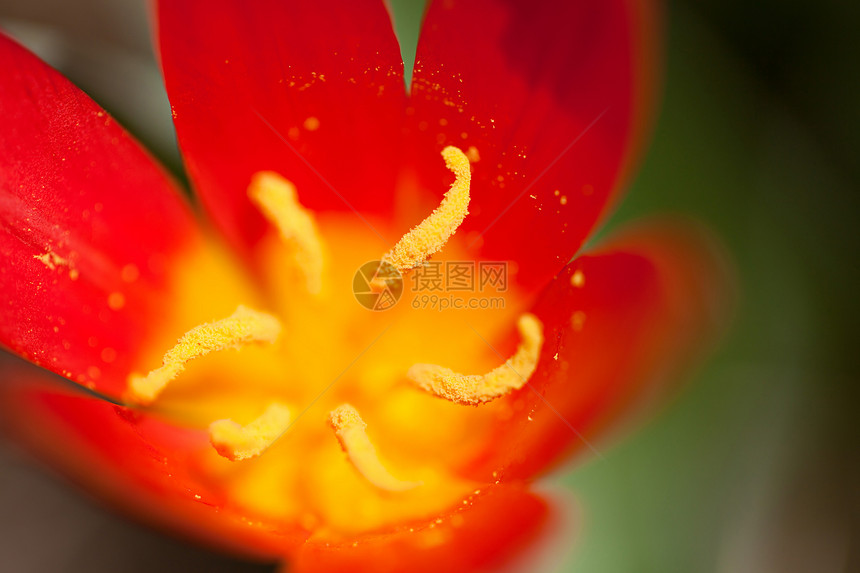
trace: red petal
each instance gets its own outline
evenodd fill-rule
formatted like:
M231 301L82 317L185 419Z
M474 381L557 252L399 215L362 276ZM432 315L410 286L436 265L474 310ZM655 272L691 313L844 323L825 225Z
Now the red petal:
M574 450L603 449L602 435L612 423L616 431L619 420L664 396L709 345L730 316L732 290L727 267L713 240L694 227L675 224L651 224L626 233L569 264L549 285L532 311L544 322L546 339L540 362L527 387L508 398L521 415L499 424L491 441L494 445L466 471L482 479L497 474L513 479L527 478L557 463ZM581 272L585 283L578 287L571 283L575 272Z
M159 2L158 18L162 64L181 148L194 186L219 226L239 245L253 245L267 227L245 194L253 172L273 169L296 184L303 205L316 209L383 211L391 209L405 97L402 63L388 13L382 2L369 0L329 2L258 0L252 3L227 0L200 2L169 0Z
M171 180L121 127L90 99L50 67L6 37L0 36L0 108L4 114L0 135L0 277L0 343L36 363L96 389L116 394L124 387L124 379L151 325L152 303L165 293L169 261L195 240L194 220ZM107 366L124 377L100 376Z
M534 541L547 521L549 508L542 499L518 486L489 486L446 514L428 522L403 525L394 530L343 542L309 541L286 569L297 573L339 571L378 573L406 571L420 573L482 571L494 569L516 557L527 545Z
M5 430L66 476L116 507L142 520L220 549L255 558L276 559L303 542L307 534L298 528L258 521L226 503L224 494L217 486L204 480L193 462L200 449L211 449L206 431L179 428L147 415L63 389L45 373L21 363L10 365L8 357L3 363L3 381L0 385L0 419Z
M636 0L574 0L563 2L537 2L522 0L441 1L431 4L420 39L412 89L416 161L424 186L441 194L446 190L446 175L437 154L445 144L476 148L481 159L474 165L470 213L462 230L474 232L469 242L482 247L481 255L488 259L514 259L518 264L522 283L542 285L562 267L580 247L617 192L643 138L644 119L651 113L650 87L655 43L650 40L655 20L652 2Z
M331 544L322 539L307 541L307 532L292 526L260 521L225 502L226 497L217 485L203 479L194 461L202 448L210 448L206 432L175 427L151 416L63 389L43 371L6 357L0 365L3 374L0 386L0 421L4 430L72 480L116 507L144 521L216 547L250 557L272 559L297 554L297 560L290 565L297 571L401 571L407 564L410 571L472 571L495 567L517 557L542 533L548 522L549 508L540 497L525 490L521 484L488 485L432 520L401 524L394 528Z

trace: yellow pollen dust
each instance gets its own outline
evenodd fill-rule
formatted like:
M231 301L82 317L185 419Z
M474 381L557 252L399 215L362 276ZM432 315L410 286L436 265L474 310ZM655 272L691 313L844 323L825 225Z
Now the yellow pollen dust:
M445 195L439 206L426 218L402 237L392 249L382 258L401 272L415 268L424 262L432 255L440 251L462 223L468 213L471 176L469 159L461 150L453 146L448 146L441 151L447 167L455 174L455 181Z
M420 388L434 395L462 405L477 405L489 402L523 387L534 372L538 363L543 341L543 325L534 315L527 313L521 316L518 322L518 329L522 340L513 357L486 375L465 375L441 366L429 364L415 364L407 372L408 379Z
M145 376L134 373L129 376L126 398L129 402L145 405L153 402L170 381L176 378L185 368L186 363L215 351L230 349L238 349L250 343L273 343L277 338L281 329L280 323L275 317L240 305L232 315L226 318L194 327L183 335L174 347L165 353L162 366L151 371Z
M393 492L405 491L423 484L420 482L410 482L400 480L392 476L382 464L376 452L365 431L367 425L361 418L357 410L351 404L344 404L331 411L329 421L341 446L346 453L350 461L360 474L372 484L380 489Z
M262 171L254 174L248 189L249 197L265 216L278 230L282 240L293 249L296 264L305 278L308 292L315 295L321 291L324 262L323 244L313 214L299 203L295 185L274 172Z
M262 415L248 424L243 426L229 419L218 420L210 424L209 429L210 442L220 455L232 461L239 461L259 456L279 438L288 428L290 421L290 411L286 406L277 402L271 403Z
M310 116L303 122L303 126L309 131L316 131L320 126L320 120L314 116Z

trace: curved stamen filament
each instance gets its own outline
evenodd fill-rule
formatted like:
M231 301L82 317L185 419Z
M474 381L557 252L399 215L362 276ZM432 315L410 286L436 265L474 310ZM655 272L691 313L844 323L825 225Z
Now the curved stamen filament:
M419 482L412 482L402 481L392 476L382 464L378 457L375 449L365 432L366 425L355 408L348 404L344 404L331 411L329 421L341 446L346 453L350 461L362 476L378 488L392 492L408 490L423 484Z
M477 405L491 401L523 387L534 372L538 363L543 341L543 324L533 315L528 313L521 316L518 322L518 327L522 340L514 355L504 364L485 375L465 375L441 366L429 364L415 364L407 371L407 377L418 387L437 396L462 405Z
M308 292L315 295L321 291L324 262L323 244L313 214L299 203L295 186L275 172L263 171L254 174L248 189L249 197L265 216L278 230L283 241L292 248L296 264L305 279Z
M286 406L280 403L275 402L270 404L263 414L248 424L243 426L229 419L218 420L210 424L209 429L210 442L218 453L224 457L233 461L239 461L259 456L279 438L288 428L290 421L290 411Z
M418 267L432 255L441 250L462 223L468 213L468 207L470 199L470 185L471 177L469 160L461 150L451 145L441 151L446 165L455 175L455 181L445 195L439 206L429 216L403 236L391 250L382 259L402 272Z
M281 325L275 317L240 305L232 315L226 318L194 327L183 335L174 347L165 353L162 366L151 371L145 376L136 373L129 375L126 399L130 402L146 405L153 402L170 381L176 378L185 368L186 363L194 359L202 357L212 352L230 349L238 349L251 343L273 343L280 333Z

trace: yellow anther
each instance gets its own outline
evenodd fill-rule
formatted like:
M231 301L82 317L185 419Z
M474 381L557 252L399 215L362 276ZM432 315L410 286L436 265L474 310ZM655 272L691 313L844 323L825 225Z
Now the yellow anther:
M518 322L518 329L522 339L514 355L504 364L485 375L465 375L441 366L429 364L414 364L407 373L409 380L422 389L437 396L459 404L468 405L477 405L491 401L523 387L534 372L538 363L543 342L543 324L533 315L528 313L521 316Z
M165 353L162 366L151 371L145 376L136 373L129 376L126 400L143 405L152 403L170 381L176 378L185 368L186 363L215 351L230 349L238 349L250 343L273 343L281 331L281 325L275 317L240 305L232 315L226 318L194 327L182 336L174 347Z
M282 404L275 402L270 404L262 415L248 424L243 426L229 419L218 420L210 424L209 429L210 442L218 453L224 457L233 461L239 461L259 456L279 438L288 428L290 421L290 410Z
M441 151L446 165L455 175L455 181L445 195L439 206L426 218L402 237L394 247L382 258L401 272L417 267L435 253L441 250L462 223L468 213L470 185L471 177L469 160L461 150L451 145Z
M365 432L366 425L355 408L348 404L344 404L331 411L329 421L341 446L346 453L350 461L362 476L375 486L381 489L394 492L408 490L423 484L419 482L401 481L391 475L380 461L374 447Z
M278 230L284 242L292 248L296 264L305 279L308 292L312 294L318 294L322 287L322 278L324 263L323 245L313 214L299 204L295 185L274 172L262 171L254 174L248 189L249 198L255 203L265 216Z

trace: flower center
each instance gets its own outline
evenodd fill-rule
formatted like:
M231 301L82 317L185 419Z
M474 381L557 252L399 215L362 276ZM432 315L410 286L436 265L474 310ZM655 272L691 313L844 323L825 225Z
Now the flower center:
M208 429L211 447L193 458L201 476L223 489L227 503L240 506L247 515L299 524L320 535L336 536L366 531L435 514L467 497L479 484L462 477L462 467L491 443L493 425L509 419L523 403L508 394L524 386L537 366L543 341L543 326L536 317L522 312L523 298L511 280L502 305L487 309L477 305L446 312L414 304L428 295L406 288L399 303L386 312L373 312L356 303L351 289L355 270L378 257L409 277L433 257L434 262L474 262L465 249L466 241L456 232L469 212L470 162L458 148L447 147L442 156L456 179L439 205L389 249L369 227L350 215L312 212L302 207L296 187L275 172L259 172L251 179L248 194L276 231L265 238L259 248L266 290L261 297L223 255L209 247L190 257L178 280L176 318L143 357L141 371L162 363L145 375L131 374L127 399L183 425ZM389 231L392 222L373 221L373 227ZM511 356L501 367L497 347Z

